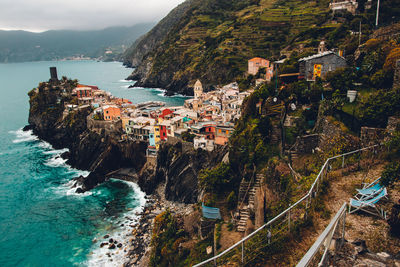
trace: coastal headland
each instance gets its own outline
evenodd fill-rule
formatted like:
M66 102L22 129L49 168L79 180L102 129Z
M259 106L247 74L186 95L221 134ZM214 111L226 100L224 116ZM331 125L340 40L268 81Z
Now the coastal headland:
M80 85L77 81L64 78L60 80L54 79L40 83L38 87L29 92L30 101L29 124L23 130L30 130L41 139L49 143L56 149L67 148L68 152L61 155L71 167L91 172L86 178L82 176L74 178L73 186L77 193L84 193L111 178L119 179L137 183L148 196L147 203L137 223L132 224L132 237L128 243L128 247L122 247L121 243L109 242L110 236L106 235L104 240L98 240L100 247L108 247L110 251L121 248L128 254L127 260L132 264L139 263L146 250L150 247L151 228L154 217L167 208L172 211L180 211L192 208L190 204L198 202L200 193L197 178L200 170L215 167L227 153L226 146L216 147L212 152L201 149L195 149L192 142L188 142L176 137L170 137L165 141L157 143L157 148L154 153L149 155L149 140L127 135L121 124L122 113L117 114L119 118L108 120L102 119L97 111L101 108L106 109L112 105L124 110L133 106L126 100L117 98L104 91L97 89L91 95L91 102L87 103L85 98L81 97L82 89L89 87ZM139 108L148 107L162 107L163 103L152 102L135 105Z

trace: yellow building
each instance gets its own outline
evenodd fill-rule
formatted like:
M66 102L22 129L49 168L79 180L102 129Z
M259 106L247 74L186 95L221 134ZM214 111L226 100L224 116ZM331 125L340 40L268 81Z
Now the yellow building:
M161 141L160 131L160 127L161 126L158 125L154 126L154 138L156 149L159 150L159 148Z

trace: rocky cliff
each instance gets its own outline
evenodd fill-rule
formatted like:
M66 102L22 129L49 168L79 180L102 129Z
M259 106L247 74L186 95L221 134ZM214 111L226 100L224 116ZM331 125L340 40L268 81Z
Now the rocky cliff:
M29 127L40 138L50 143L55 148L68 148L69 152L62 155L68 159L67 163L76 168L91 171L90 175L86 177L80 177L76 179L77 192L84 192L93 188L111 177L110 173L118 175L129 169L130 176L122 178L135 180L147 194L152 194L159 185L163 185L163 192L167 200L188 203L197 203L199 193L197 177L201 169L215 167L227 153L227 148L220 148L211 153L203 150L195 150L192 143L185 142L172 138L161 146L156 158L147 160L145 153L147 146L146 142L120 140L118 133L111 135L104 132L99 133L88 129L87 124L87 116L93 111L89 106L70 111L64 110L64 103L72 101L68 93L74 86L71 81L58 83L41 83L39 87L29 93L30 101Z
M131 67L138 67L146 55L151 52L159 46L162 41L165 37L186 12L194 0L187 0L175 8L150 31L135 41L131 47L125 51L124 56L124 65Z
M142 170L139 176L139 184L146 193L151 194L154 192L158 185L162 184L164 193L167 200L186 203L197 203L200 194L198 186L198 175L201 170L207 168L213 168L222 161L227 152L227 147L218 149L212 152L207 152L201 149L195 150L192 143L184 142L171 137L167 142L162 145L158 153L155 165L150 165Z
M38 89L34 90L29 93L30 99L29 127L40 138L48 142L55 148L67 148L70 150L62 156L68 159L67 163L76 168L92 172L87 178L81 177L78 179L76 184L78 192L83 192L91 189L106 180L107 174L122 168L129 168L139 171L146 161L145 152L147 147L145 143L137 141L121 141L114 136L107 135L103 133L99 134L88 130L87 125L87 117L92 110L89 106L81 108L68 112L64 112L64 103L72 100L67 92L72 90L74 84L70 81L65 82L49 83L41 83Z

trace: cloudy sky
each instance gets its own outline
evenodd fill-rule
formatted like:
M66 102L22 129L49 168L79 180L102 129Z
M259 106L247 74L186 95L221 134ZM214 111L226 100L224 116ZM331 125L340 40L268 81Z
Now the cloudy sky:
M52 29L79 29L83 30L92 29L101 29L106 27L122 25L129 26L142 22L151 22L158 21L166 15L167 13L184 0L0 0L0 29L9 30L19 30L42 31Z

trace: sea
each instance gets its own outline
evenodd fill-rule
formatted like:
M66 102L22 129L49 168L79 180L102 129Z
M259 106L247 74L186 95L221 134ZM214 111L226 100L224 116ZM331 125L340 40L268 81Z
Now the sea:
M39 139L30 132L23 132L22 128L27 125L29 106L28 91L37 86L39 82L49 80L49 67L57 66L58 75L79 80L81 84L93 85L110 92L115 96L128 99L135 103L147 101L164 101L170 106L183 105L185 96L163 97L163 89L136 88L128 88L134 82L124 80L132 71L118 62L76 61L59 61L57 62L37 62L0 64L0 239L0 266L119 266L126 260L124 249L110 250L106 247L100 248L100 244L106 234L124 244L128 241L130 228L138 218L137 213L141 211L146 202L146 196L136 184L113 179L84 194L76 194L70 187L71 179L80 175L89 175L86 171L74 169L66 164L60 156L65 150L56 150L49 144Z

